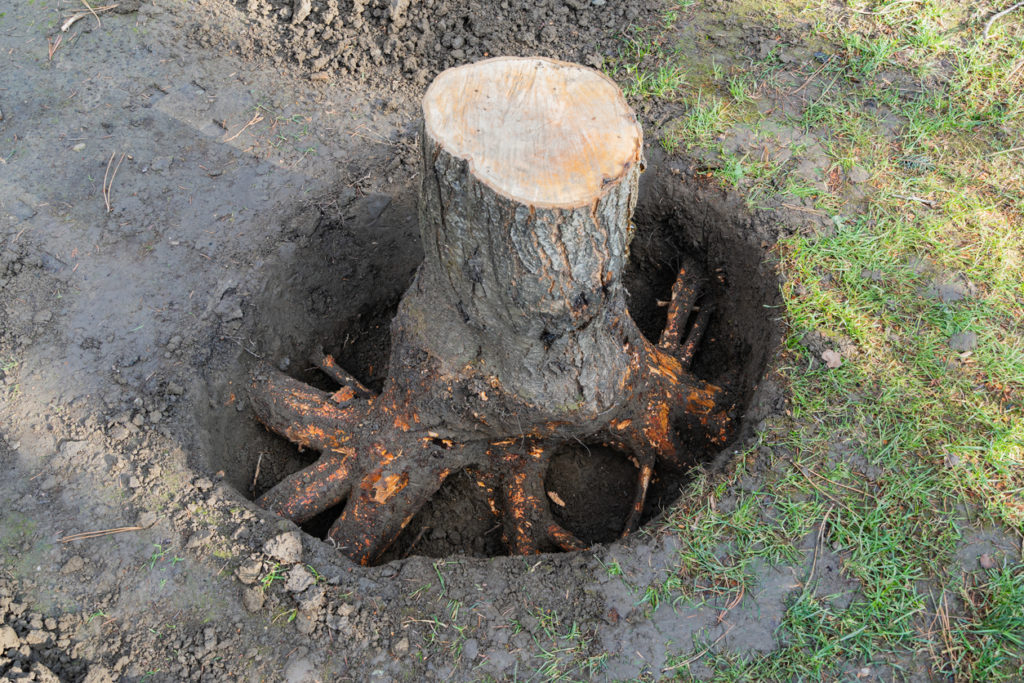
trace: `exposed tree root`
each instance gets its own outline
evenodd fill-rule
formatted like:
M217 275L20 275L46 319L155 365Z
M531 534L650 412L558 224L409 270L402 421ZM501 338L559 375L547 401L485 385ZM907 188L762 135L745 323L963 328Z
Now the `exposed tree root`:
M617 323L632 359L619 404L600 424L535 424L522 433L475 435L457 420L427 427L418 421L424 399L432 394L449 397L482 381L471 373L456 377L431 377L425 369L404 389L390 379L378 397L337 365L331 356L320 354L313 361L341 386L334 392L319 391L263 365L253 375L251 395L255 411L262 424L300 446L317 449L323 454L315 463L286 478L257 499L260 505L298 523L345 501L344 511L331 527L327 538L352 560L366 565L378 558L451 473L470 468L503 526L505 542L511 554L532 554L552 549L579 550L588 545L555 522L543 485L551 454L566 441L584 439L605 444L627 454L638 468L633 503L623 525L623 536L638 528L655 468L682 470L692 465L696 454L726 441L731 425L718 388L694 377L688 370L709 320L710 306L697 307L701 287L682 269L675 285L665 328L658 345L647 343L626 313Z

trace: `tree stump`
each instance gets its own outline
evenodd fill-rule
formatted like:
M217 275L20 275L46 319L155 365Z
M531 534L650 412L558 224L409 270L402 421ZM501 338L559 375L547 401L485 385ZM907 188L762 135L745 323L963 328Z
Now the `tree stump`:
M327 533L341 553L364 565L378 557L450 474L465 469L475 476L503 524L505 541L511 553L582 549L586 545L554 521L542 483L552 453L569 440L604 443L628 456L638 468L634 504L623 524L624 535L637 528L654 467L684 468L695 452L725 441L731 423L720 401L720 390L688 372L711 309L695 310L702 284L682 270L673 288L666 326L657 345L646 340L627 313L623 283L642 159L642 130L617 86L602 74L580 66L539 58L497 58L451 69L439 75L425 94L419 219L425 257L393 320L389 376L378 396L320 353L315 362L341 386L335 393L320 391L263 366L254 373L250 397L259 420L297 445L322 451L319 461L283 480L257 500L260 505L299 523L345 500L344 511Z

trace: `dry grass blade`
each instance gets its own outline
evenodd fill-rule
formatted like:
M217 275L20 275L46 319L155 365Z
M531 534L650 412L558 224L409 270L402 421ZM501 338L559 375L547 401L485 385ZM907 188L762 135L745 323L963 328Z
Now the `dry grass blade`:
M64 543L95 538L128 532L142 530L149 528L152 524L148 526L140 526L120 527L95 531L83 532L66 536L59 539L60 543Z
M55 53L59 47L62 41L63 35L58 35L55 41L51 41L51 39L47 37L48 47L48 61L52 61L53 57Z
M122 153L111 173L111 167L116 153L112 152L105 172L102 189L102 193L107 213L112 212L111 195L111 191L116 173L127 153Z
M224 138L221 142L230 142L239 136L243 132L250 127L263 120L263 116L261 113L257 112L245 125L232 136Z

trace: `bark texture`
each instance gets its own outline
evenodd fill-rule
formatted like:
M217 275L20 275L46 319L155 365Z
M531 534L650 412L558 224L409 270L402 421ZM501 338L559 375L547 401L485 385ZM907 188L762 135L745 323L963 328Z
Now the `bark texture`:
M507 146L491 157L472 138L465 121L507 120L514 107L541 100L564 81L567 100L581 102L608 89L610 81L590 70L549 60L498 59L457 69L475 70L471 75L442 73L425 98L420 222L425 258L393 321L389 378L377 397L321 353L315 360L341 387L334 393L318 391L268 368L257 369L250 392L257 417L269 428L299 445L323 453L315 464L286 478L257 501L263 506L299 523L345 500L344 511L328 533L341 552L361 564L374 561L451 473L466 469L475 475L503 523L505 540L511 553L535 553L550 548L579 549L586 545L554 521L542 483L552 453L569 439L605 443L629 455L638 468L634 508L622 525L625 534L637 527L655 464L683 469L697 451L726 440L730 422L718 400L720 391L687 371L711 311L695 309L702 285L682 270L674 287L665 330L658 345L648 343L629 316L622 283L642 162L640 129L614 84L610 86L617 101L597 126L616 134L608 160L596 146L587 150L589 170L615 168L615 174L536 191L531 204L523 170L538 146ZM538 119L587 127L587 111L565 112L546 100L526 127L535 131ZM454 98L459 103L455 117L436 111ZM506 80L495 92L479 87L493 77ZM473 110L472 92L480 92L481 111ZM574 150L552 152L548 141L544 154L571 154ZM574 167L571 159L551 163Z

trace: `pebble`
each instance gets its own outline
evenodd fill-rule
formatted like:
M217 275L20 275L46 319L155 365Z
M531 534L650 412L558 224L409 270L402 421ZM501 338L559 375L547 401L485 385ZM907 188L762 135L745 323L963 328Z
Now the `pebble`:
M995 559L989 553L985 553L980 556L979 561L980 566L985 569L994 569L997 565Z
M401 656L409 652L410 644L408 637L403 637L397 641L394 645L392 649L393 653L397 656Z
M80 142L76 144L72 147L72 151L78 152L82 151L86 148L86 144L84 142Z
M43 310L36 313L33 317L33 323L37 325L44 324L48 322L52 319L52 315L51 311L47 310Z

